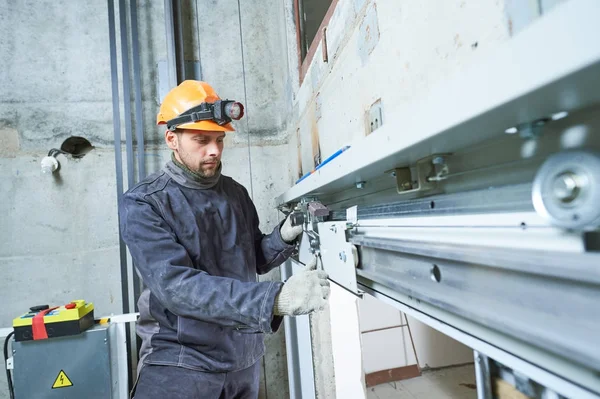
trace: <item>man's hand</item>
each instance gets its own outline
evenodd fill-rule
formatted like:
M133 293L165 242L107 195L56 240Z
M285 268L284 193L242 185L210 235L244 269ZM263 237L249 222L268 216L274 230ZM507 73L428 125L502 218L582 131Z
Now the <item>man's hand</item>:
M282 226L280 230L281 236L284 241L288 243L292 243L302 233L303 229L303 225L296 226L292 226L291 221L291 214L290 214Z
M292 276L283 286L280 292L275 299L274 314L282 316L286 315L293 316L308 314L318 310L322 310L325 306L330 293L330 288L327 273L324 271L317 271L316 266L317 260L316 256L301 272Z

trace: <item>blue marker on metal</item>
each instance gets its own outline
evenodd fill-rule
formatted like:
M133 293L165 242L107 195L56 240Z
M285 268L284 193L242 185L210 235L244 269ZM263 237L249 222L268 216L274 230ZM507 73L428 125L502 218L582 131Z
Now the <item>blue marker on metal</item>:
M349 146L345 146L327 158L322 162L313 170L307 173L297 180L296 183L297 184L302 181L315 172L348 149L351 147Z
M341 154L345 151L351 147L349 146L344 146L339 150L326 159L316 167L315 171L319 169Z

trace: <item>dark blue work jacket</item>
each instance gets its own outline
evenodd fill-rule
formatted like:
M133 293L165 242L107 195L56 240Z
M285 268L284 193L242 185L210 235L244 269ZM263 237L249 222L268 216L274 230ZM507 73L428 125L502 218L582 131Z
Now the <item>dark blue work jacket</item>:
M230 177L221 176L213 187L207 188L170 161L162 170L148 177L126 193L120 207L122 236L129 249L145 288L138 302L140 315L136 331L143 341L140 356L140 364L170 365L211 372L221 372L241 370L254 364L264 354L264 333L272 333L278 329L282 319L273 315L274 299L282 287L282 282L258 282L255 275L265 273L284 262L292 253L293 247L282 240L278 227L269 235L261 234L257 212L245 188Z

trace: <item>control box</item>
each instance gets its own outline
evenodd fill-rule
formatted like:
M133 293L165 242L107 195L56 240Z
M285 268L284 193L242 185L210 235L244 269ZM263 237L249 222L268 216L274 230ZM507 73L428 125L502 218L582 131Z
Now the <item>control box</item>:
M52 308L47 305L36 306L31 308L29 312L22 315L13 320L13 325L15 341L20 341L35 340L80 334L94 325L94 308L93 303L88 303L84 300L76 300L68 304Z

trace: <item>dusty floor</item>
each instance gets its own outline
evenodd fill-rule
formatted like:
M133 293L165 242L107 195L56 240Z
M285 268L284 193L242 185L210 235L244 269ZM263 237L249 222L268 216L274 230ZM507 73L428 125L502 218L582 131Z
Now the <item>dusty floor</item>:
M462 366L424 372L421 376L412 379L378 385L373 387L367 388L367 399L477 399L475 384L475 378L473 365Z

